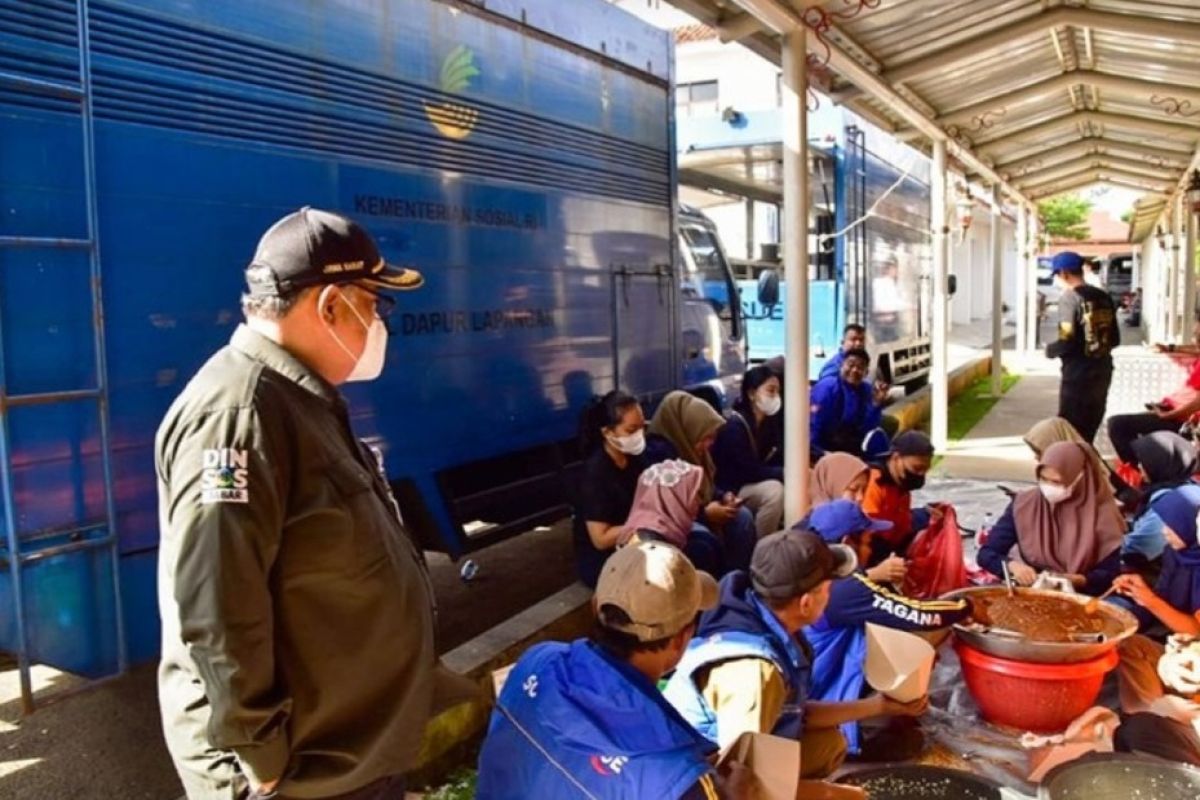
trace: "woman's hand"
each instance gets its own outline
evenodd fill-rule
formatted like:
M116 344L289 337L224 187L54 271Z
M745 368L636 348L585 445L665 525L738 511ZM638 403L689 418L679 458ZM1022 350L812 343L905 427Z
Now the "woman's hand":
M712 501L705 508L704 515L706 520L712 528L723 529L725 525L732 521L738 512L738 505L730 505L717 501Z
M1157 596L1141 575L1135 573L1119 575L1114 581L1117 593L1128 597L1140 606L1147 607Z
M1037 580L1037 574L1035 570L1028 565L1021 562L1011 561L1008 564L1009 572L1014 582L1021 586L1027 587L1032 585Z

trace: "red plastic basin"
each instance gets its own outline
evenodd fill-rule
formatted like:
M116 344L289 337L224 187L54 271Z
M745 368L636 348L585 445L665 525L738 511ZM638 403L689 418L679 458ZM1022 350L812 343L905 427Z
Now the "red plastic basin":
M967 688L979 706L982 716L992 723L1040 733L1060 732L1095 703L1106 674L1117 666L1119 657L1115 649L1095 659L1071 664L1043 664L1009 660L984 653L957 640L954 645L960 659Z

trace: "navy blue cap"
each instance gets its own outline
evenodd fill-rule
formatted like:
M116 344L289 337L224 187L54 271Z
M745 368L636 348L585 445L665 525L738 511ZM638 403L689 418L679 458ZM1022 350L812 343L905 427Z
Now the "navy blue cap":
M891 530L894 523L884 520L875 520L866 515L858 505L851 500L839 499L818 506L811 511L807 518L797 525L797 529L810 530L818 534L826 542L837 543L847 536L868 531L874 532Z
M1051 274L1053 275L1065 272L1068 273L1083 274L1085 260L1080 254L1070 251L1065 251L1055 255L1051 260Z

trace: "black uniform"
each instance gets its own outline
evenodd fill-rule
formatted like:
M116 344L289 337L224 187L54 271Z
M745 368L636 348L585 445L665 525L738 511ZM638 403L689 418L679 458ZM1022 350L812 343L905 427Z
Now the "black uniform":
M1113 366L1111 352L1120 343L1114 303L1105 290L1088 285L1081 285L1063 293L1058 304L1060 320L1057 339L1046 346L1047 357L1062 359L1059 416L1071 423L1085 440L1092 441L1104 417L1108 391L1111 383Z

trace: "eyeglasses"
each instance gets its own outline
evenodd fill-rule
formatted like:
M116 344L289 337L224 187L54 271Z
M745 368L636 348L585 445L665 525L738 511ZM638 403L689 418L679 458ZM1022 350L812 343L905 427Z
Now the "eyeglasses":
M395 298L389 295L383 294L375 291L362 285L356 283L352 285L357 289L372 296L375 307L375 314L382 320L386 320L395 308L396 302Z

